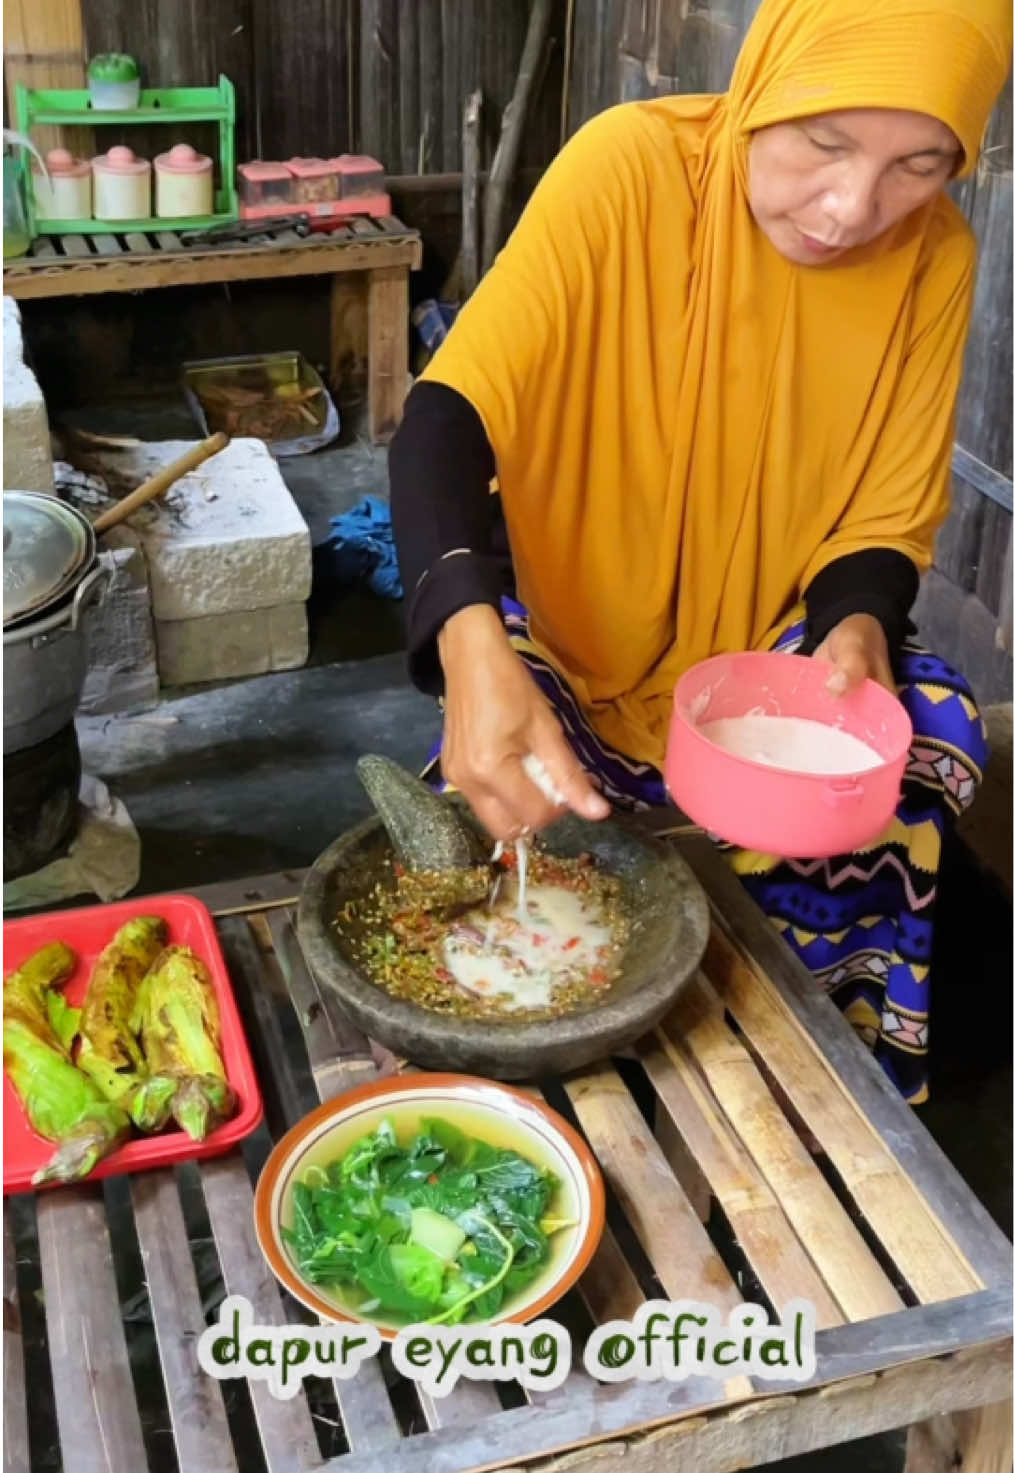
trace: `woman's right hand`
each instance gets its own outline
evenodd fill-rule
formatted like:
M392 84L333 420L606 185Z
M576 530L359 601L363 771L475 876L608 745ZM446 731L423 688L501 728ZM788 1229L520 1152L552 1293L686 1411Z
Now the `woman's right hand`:
M451 617L440 632L438 643L445 679L445 721L441 765L445 779L461 792L494 839L508 841L548 825L568 808L589 820L606 818L610 806L588 779L545 698L512 646L496 611L489 605L471 605ZM566 800L561 806L547 798L525 772L522 763L529 754L541 762L551 785Z

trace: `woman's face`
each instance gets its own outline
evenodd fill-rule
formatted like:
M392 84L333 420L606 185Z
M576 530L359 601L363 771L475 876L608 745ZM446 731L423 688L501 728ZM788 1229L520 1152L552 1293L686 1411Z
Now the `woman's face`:
M796 264L816 266L832 263L848 250L868 243L930 200L944 187L962 160L962 150L956 137L946 124L925 114L891 109L851 109L773 125L754 132L749 146L749 201L755 221L781 255Z

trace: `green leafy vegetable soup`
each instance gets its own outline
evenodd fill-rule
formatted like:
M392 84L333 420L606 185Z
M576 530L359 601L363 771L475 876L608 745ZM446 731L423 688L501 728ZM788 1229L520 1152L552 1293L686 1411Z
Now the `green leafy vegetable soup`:
M445 1323L484 1322L537 1295L538 1287L572 1250L578 1211L575 1188L552 1170L550 1149L491 1110L441 1106L439 1116L395 1107L368 1133L354 1120L346 1142L332 1134L305 1156L284 1200L282 1236L300 1274L339 1309L387 1327L416 1322Z

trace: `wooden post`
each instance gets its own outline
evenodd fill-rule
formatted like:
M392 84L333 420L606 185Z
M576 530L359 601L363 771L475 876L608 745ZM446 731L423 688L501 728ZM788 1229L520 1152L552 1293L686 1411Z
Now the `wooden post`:
M398 65L397 69L400 143L400 169L410 173L416 171L420 148L420 77L419 54L419 13L418 0L398 0Z
M32 4L23 1L4 5L3 22L4 72L10 126L15 128L14 87L20 81L30 88L80 88L85 86L85 60L81 0L37 0ZM46 126L33 129L33 139L42 154L55 145L66 147L76 155L90 157L95 151L93 130L80 127L57 128Z
M480 138L479 133L482 98L482 91L475 91L467 98L463 122L462 234L462 283L463 295L466 300L477 287L479 276L478 180L480 160Z
M336 402L343 405L364 399L367 387L368 334L367 329L367 297L366 284L359 273L335 273L331 279L329 385Z
M491 168L484 206L482 236L482 272L490 269L500 244L507 198L520 150L526 117L533 97L552 17L552 0L533 0L526 37L512 98L505 109L499 142Z
M440 0L414 0L418 8L419 87L420 131L416 167L418 174L426 174L438 168L449 169L456 166L456 157L449 160L444 159L442 139L443 88L441 13Z
M404 268L381 268L369 272L368 297L368 332L369 426L371 441L384 444L391 439L399 421L408 386L408 271Z
M942 1415L909 1427L904 1473L952 1473L959 1468L962 1473L1010 1473L1014 1451L1012 1439L1014 1403L1005 1401L950 1415Z

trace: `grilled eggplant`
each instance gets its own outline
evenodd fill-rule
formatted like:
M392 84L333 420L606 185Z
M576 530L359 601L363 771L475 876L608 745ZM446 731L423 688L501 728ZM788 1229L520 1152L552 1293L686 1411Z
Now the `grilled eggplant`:
M69 1182L81 1179L129 1137L130 1121L124 1110L105 1099L95 1083L73 1064L68 1045L56 1028L66 1025L74 1010L52 1006L56 989L69 978L77 962L72 950L57 941L36 952L5 982L3 990L3 1064L34 1130L59 1147L50 1161L33 1179L38 1184L51 1180Z
M95 965L81 1013L78 1063L108 1100L121 1106L140 1130L151 1133L162 1128L168 1120L175 1083L168 1077L155 1078L130 1025L142 980L163 949L169 932L164 921L156 916L135 917L120 928Z
M174 1082L170 1108L175 1121L196 1141L204 1140L210 1131L233 1113L237 1101L226 1076L221 1054L220 1017L214 986L205 964L187 947L169 946L163 951L141 984L132 1022L140 1038L152 1079L163 1078Z

